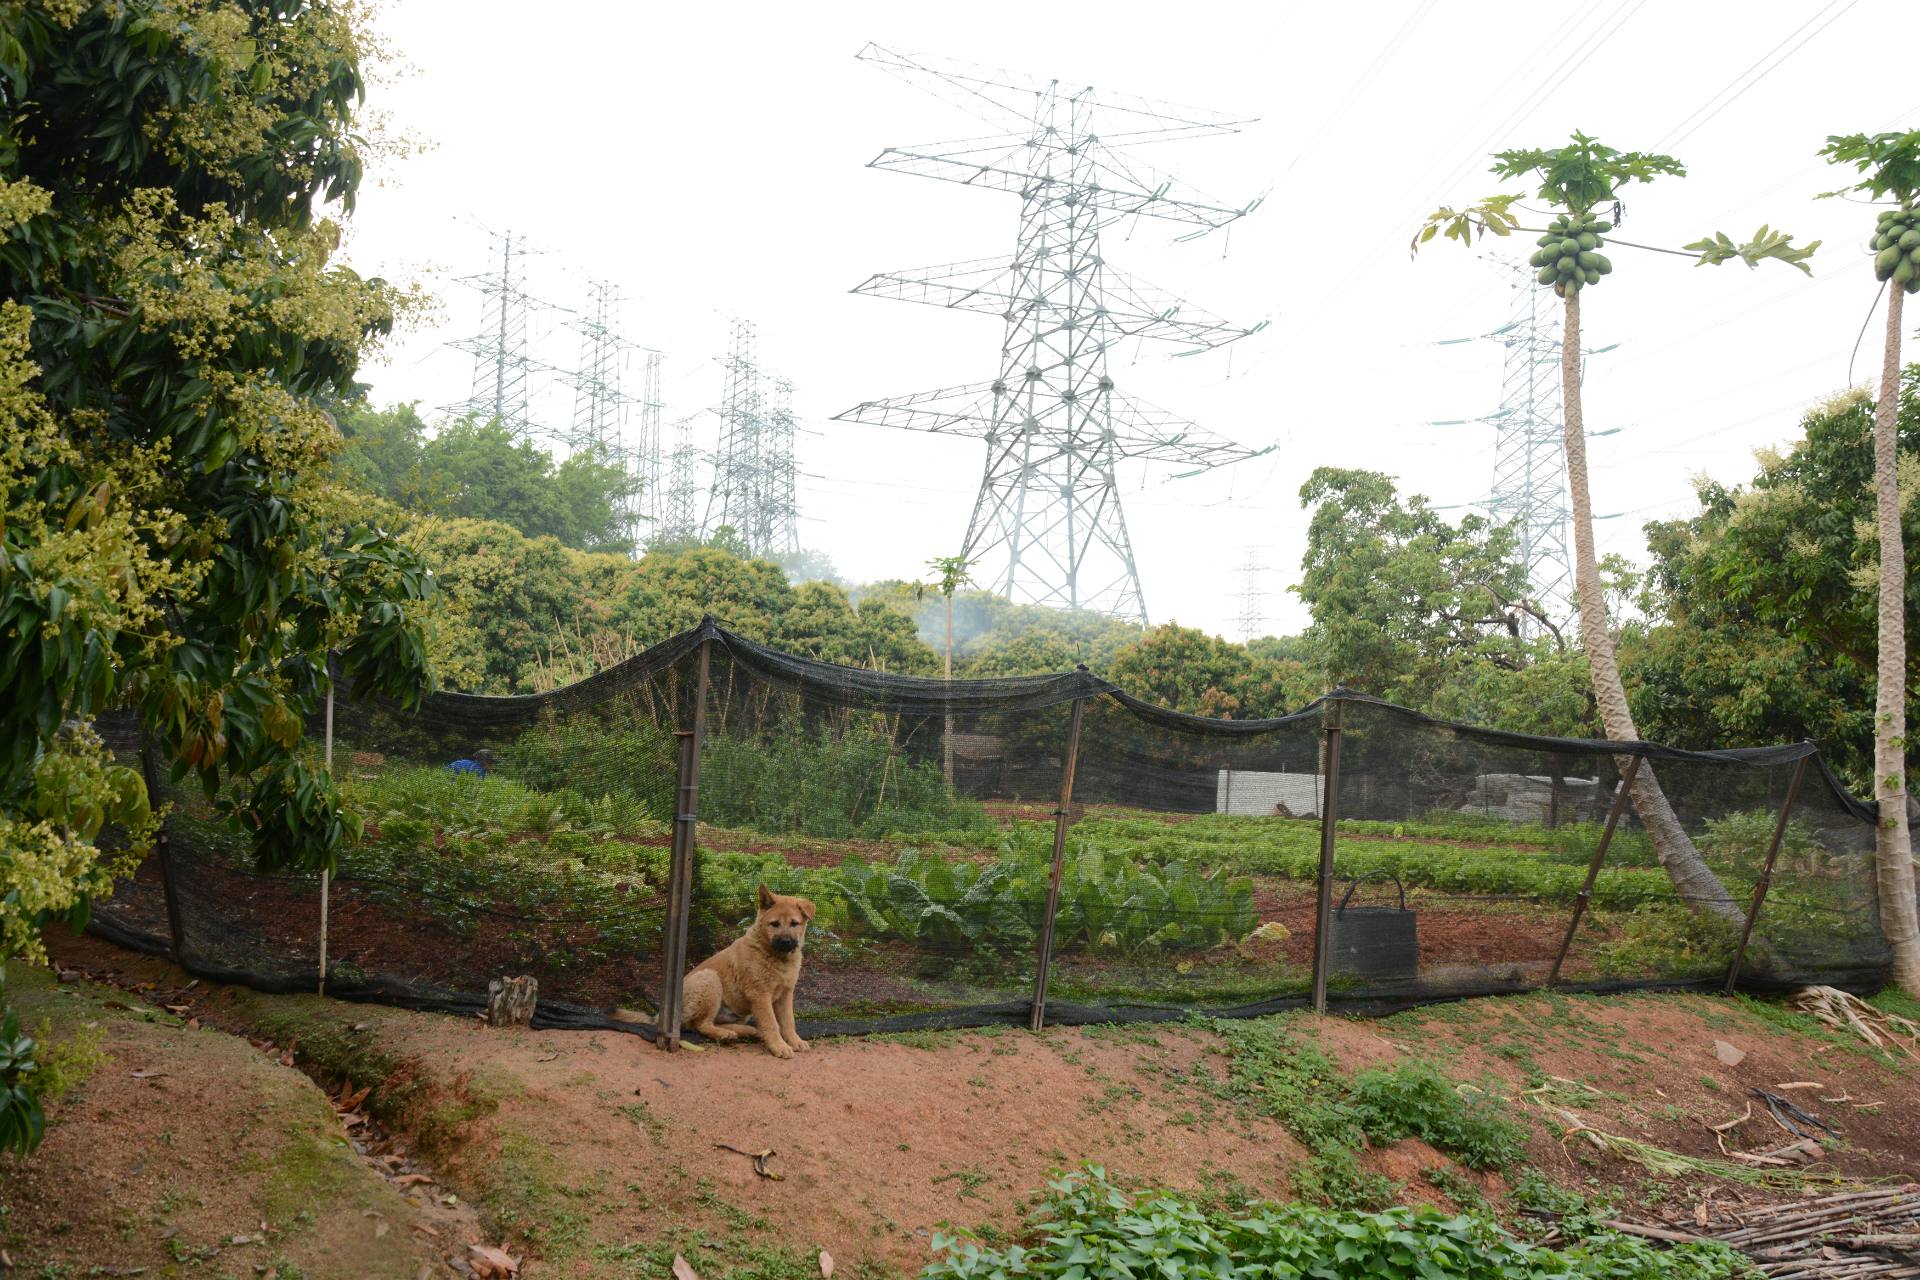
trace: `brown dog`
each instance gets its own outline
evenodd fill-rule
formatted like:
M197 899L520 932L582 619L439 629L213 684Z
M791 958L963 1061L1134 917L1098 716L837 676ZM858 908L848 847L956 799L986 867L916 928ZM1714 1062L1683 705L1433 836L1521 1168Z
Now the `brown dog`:
M794 1028L793 997L801 969L802 953L807 926L815 914L815 904L804 898L772 894L763 883L758 890L759 909L754 925L743 936L696 967L682 983L683 1023L705 1037L722 1042L743 1039L749 1034L744 1027L716 1022L723 1007L742 1017L752 1014L756 1032L769 1053L784 1059L809 1047ZM617 1020L651 1023L652 1017L617 1009L612 1016Z

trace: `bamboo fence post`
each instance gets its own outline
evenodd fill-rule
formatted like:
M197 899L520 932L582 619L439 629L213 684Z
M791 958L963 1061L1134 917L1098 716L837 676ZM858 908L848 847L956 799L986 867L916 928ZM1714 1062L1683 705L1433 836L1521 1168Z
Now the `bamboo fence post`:
M1583 886L1577 896L1564 938L1552 964L1546 983L1548 989L1557 985L1561 970L1591 897L1600 870L1628 798L1630 788L1642 762L1642 757L1635 755L1630 758L1607 816L1599 842L1589 864Z
M164 820L156 831L154 851L158 858L169 930L171 960L177 964L181 963L184 950L184 930L170 843ZM157 811L161 803L157 772L149 736L143 725L140 736L140 756L143 779L150 807Z
M324 995L328 966L328 945L330 890L330 870L323 867L320 886L320 908L317 994ZM334 712L334 687L331 658L329 654L324 726L324 764L331 781L333 765Z
M1055 811L1055 828L1047 896L1037 950L1036 977L1030 1017L1030 1030L1037 1032L1043 1029L1058 905L1064 874L1064 851L1068 826L1071 821L1071 807L1079 741L1086 698L1082 697L1073 701L1063 768L1059 804Z
M683 1011L682 990L689 942L691 888L697 836L698 791L709 687L711 638L701 640L691 729L676 731L679 752L663 952L663 975L655 1042L658 1047L672 1052L679 1049Z
M1317 888L1312 986L1312 1007L1317 1014L1326 1011L1330 946L1331 899L1335 856L1335 840L1338 818L1339 776L1343 718L1341 700L1333 699L1327 704L1323 726L1324 742L1323 797L1321 805L1321 836Z
M1760 876L1755 884L1749 909L1724 986L1723 995L1733 995L1752 931L1768 890L1778 853L1805 774L1809 757L1803 756L1795 764L1777 820Z

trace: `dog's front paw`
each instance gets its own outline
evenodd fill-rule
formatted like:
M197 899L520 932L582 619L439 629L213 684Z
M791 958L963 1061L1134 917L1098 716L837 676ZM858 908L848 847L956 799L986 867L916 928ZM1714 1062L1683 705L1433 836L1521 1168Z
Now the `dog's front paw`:
M792 1050L796 1052L805 1052L809 1047L808 1042L801 1038L796 1033L788 1042Z
M794 1055L794 1050L782 1042L773 1042L766 1045L768 1052L777 1058L784 1059L791 1059Z

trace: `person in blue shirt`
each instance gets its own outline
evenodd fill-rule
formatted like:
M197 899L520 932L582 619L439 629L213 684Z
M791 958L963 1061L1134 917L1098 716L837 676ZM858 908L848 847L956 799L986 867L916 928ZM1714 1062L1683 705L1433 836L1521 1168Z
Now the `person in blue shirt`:
M449 763L448 770L457 775L468 775L485 778L492 770L496 757L489 749L483 748L473 753L473 757L459 759Z

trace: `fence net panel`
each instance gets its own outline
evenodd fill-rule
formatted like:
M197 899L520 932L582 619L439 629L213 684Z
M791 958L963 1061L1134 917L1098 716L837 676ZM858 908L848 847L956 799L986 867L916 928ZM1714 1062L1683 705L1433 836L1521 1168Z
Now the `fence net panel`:
M1357 1007L1542 987L1559 959L1562 984L1591 989L1723 983L1796 771L1801 779L1739 977L1751 990L1821 982L1862 990L1884 982L1891 960L1877 921L1871 812L1843 791L1812 745L1706 753L1521 736L1444 722L1344 691L1282 720L1233 722L1162 711L1087 673L951 682L840 667L779 653L708 623L597 676L551 693L512 699L438 694L413 711L341 700L334 719L334 776L366 834L346 852L328 890L327 990L334 995L472 1012L498 976L537 977L540 1026L607 1026L612 1009L656 1010L662 981L679 742L698 725L700 772L686 957L694 965L751 927L760 884L816 903L795 1009L809 1034L1026 1020L1034 993L1063 780L1074 767L1047 989L1050 1021L1247 1013L1305 1003L1313 985L1321 838L1330 805L1337 812L1327 947L1330 1001ZM193 972L271 990L313 990L320 970L320 877L258 872L246 834L191 784L173 786L159 764L183 962ZM164 952L172 939L158 853L95 910L95 929L121 944ZM1640 773L1570 939L1569 927L1625 769L1637 758ZM138 761L138 735L129 721L108 719L99 728L123 759ZM1661 796L1681 840L1651 841ZM1338 785L1328 794L1329 743L1338 739Z

